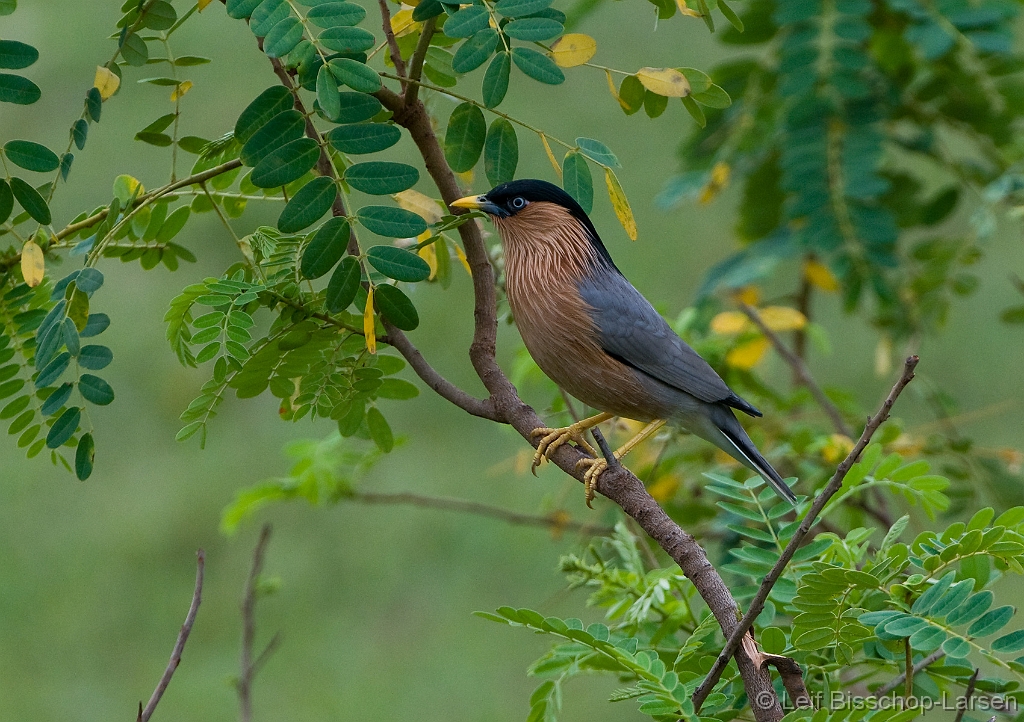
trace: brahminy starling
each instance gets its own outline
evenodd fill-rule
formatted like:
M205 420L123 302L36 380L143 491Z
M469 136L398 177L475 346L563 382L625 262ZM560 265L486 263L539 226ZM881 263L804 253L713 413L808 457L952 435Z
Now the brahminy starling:
M486 194L458 199L452 206L483 211L494 221L504 249L507 298L524 343L541 370L569 394L601 413L563 428L537 428L533 435L541 437L533 467L564 443L572 441L595 457L582 460L588 507L598 479L607 466L582 435L589 429L616 416L649 423L642 431L613 454L618 460L668 422L707 440L765 479L780 496L792 502L797 499L780 475L760 453L733 413L734 408L757 418L763 414L731 390L709 364L687 345L616 267L586 212L569 194L551 183L538 180L521 180L500 184Z

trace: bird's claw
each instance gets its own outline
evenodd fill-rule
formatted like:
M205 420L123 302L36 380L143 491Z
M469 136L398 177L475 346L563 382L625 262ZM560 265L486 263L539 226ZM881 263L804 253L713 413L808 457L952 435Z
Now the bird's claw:
M533 459L531 470L536 476L536 469L545 459L549 459L556 450L568 441L572 441L579 447L592 456L597 456L596 452L583 436L588 427L578 422L567 427L556 428L538 427L531 432L531 437L542 436Z
M593 508L591 503L595 495L595 491L598 480L601 474L607 469L609 465L607 460L603 458L579 459L576 465L576 469L580 470L586 467L583 481L585 488L585 500L588 508Z

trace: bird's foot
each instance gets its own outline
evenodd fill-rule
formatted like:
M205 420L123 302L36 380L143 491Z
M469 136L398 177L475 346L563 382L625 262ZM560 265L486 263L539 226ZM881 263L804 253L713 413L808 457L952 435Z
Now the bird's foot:
M530 432L532 437L542 436L534 457L531 470L536 474L536 469L544 460L549 458L559 447L569 441L573 442L592 456L597 456L596 452L586 440L583 435L590 426L585 422L590 420L583 422L578 422L566 427L557 428L539 427Z
M595 491L598 480L602 473L607 470L609 464L607 460L603 458L585 458L578 461L576 465L577 471L586 467L583 481L585 488L585 500L588 508L593 508L591 503L595 495Z

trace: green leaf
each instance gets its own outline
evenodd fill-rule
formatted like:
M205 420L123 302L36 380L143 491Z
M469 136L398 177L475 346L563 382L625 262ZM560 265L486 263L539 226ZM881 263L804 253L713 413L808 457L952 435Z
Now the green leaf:
M39 55L38 50L32 46L18 41L10 40L0 40L0 68L9 69L20 69L28 67L35 63L38 59Z
M376 195L392 195L411 188L419 179L418 169L403 163L380 161L372 161L352 165L345 170L344 178L347 183L354 188L365 193Z
M731 98L725 90L719 86L712 84L708 90L698 93L692 93L691 97L699 103L712 108L723 109L731 106L732 102Z
M322 28L328 28L342 26L353 26L358 24L366 17L366 11L359 5L349 2L326 2L314 6L307 15L307 19L314 24Z
M336 58L329 61L328 67L338 82L347 85L356 91L363 93L373 93L379 90L382 85L380 76L371 68L365 64L350 58ZM334 117L332 114L328 113L329 117Z
M532 17L515 20L507 24L503 30L508 37L524 41L545 41L559 36L564 30L564 26L557 21L547 18Z
M320 176L311 180L298 191L287 203L278 220L278 229L284 233L295 233L311 225L329 211L337 196L337 187L335 181L328 177Z
M45 200L32 186L20 178L12 177L9 182L14 196L25 211L40 224L47 225L51 222L50 210Z
M467 172L473 168L483 151L487 130L486 122L482 111L472 103L466 102L456 107L449 119L444 141L445 157L453 171L460 173Z
M114 394L113 390L107 382L97 376L90 374L83 374L79 380L79 391L86 400L97 405L109 405L114 399Z
M135 134L135 139L142 142L159 147L168 147L173 143L173 139L169 135L162 133L154 133L145 131L141 131Z
M381 451L388 453L394 448L394 438L390 427L383 415L376 407L370 407L366 413L366 419L367 425L371 438Z
M370 248L366 254L368 262L378 271L384 275L395 280L407 282L419 282L427 279L430 274L430 268L426 261L416 254L404 249L392 246L378 245Z
M362 28L339 26L326 29L319 36L319 41L325 47L335 52L346 53L358 53L372 48L375 44L375 39L372 33Z
M165 243L170 241L185 225L191 213L189 206L183 206L176 209L171 214L167 216L156 235L154 240L160 243Z
M909 637L909 643L912 649L924 652L929 652L937 648L947 639L947 635L945 631L939 628L932 626L928 626L919 630Z
M326 138L333 147L344 153L356 155L377 152L393 146L401 140L401 130L398 126L387 123L366 123L362 124L346 125L337 127L327 133Z
M273 118L294 107L294 99L288 89L280 85L276 85L265 90L245 108L236 122L234 130L234 135L237 142L243 145L261 128Z
M104 279L103 274L96 268L88 267L81 270L79 274L75 277L74 282L78 290L90 297L103 285Z
M973 637L983 637L994 633L998 631L1008 623L1013 616L1015 611L1012 606L1006 605L989 611L982 616L969 627L967 631L968 636Z
M66 352L62 353L50 360L43 369L39 371L35 381L36 388L41 388L52 385L56 380L60 378L67 369L72 358L70 353Z
M0 73L0 102L4 102L22 105L34 104L41 96L41 91L35 83L21 76L4 73Z
M4 223L10 216L13 209L14 197L9 184L4 179L0 179L0 223Z
M263 0L226 0L226 11L228 16L235 19L242 19L250 17L256 7L260 5Z
M303 39L303 27L299 20L293 17L287 17L273 27L264 39L263 50L266 55L271 58L280 58L286 55Z
M405 331L412 331L418 326L419 322L418 314L410 299L397 287L389 285L380 285L375 288L374 298L376 309L394 326Z
M75 461L75 472L78 479L84 481L90 477L93 471L95 452L95 447L93 437L91 433L86 433L80 439L77 447Z
M504 98L508 89L511 65L511 54L507 51L502 51L497 53L490 63L485 73L482 85L482 95L485 106L491 108L498 106Z
M136 33L127 35L120 50L121 55L129 65L140 67L147 64L149 57L149 51L145 40Z
M452 68L458 73L467 73L479 67L494 53L499 41L498 30L488 27L479 31L462 43L456 52L452 61Z
M577 201L586 213L591 213L593 206L593 184L591 172L585 158L577 152L569 151L563 160L562 167L562 188Z
M50 449L55 449L61 446L73 436L78 427L81 415L81 410L77 407L71 407L64 412L54 423L49 432L46 438L46 444Z
M87 92L85 105L88 116L95 122L100 122L102 107L102 97L97 87L92 87Z
M299 178L314 167L320 155L320 149L316 141L309 138L303 138L293 141L276 150L259 162L250 175L250 181L259 188L271 188L285 185Z
M553 85L561 84L565 79L564 74L551 58L537 51L521 47L512 48L512 58L516 65L523 73L540 82Z
M381 381L376 393L379 398L383 398L399 400L408 400L419 396L419 389L413 384L405 380L394 378L386 378Z
M86 345L80 349L78 360L79 365L83 368L91 370L101 370L111 363L113 356L112 352L108 347L100 345Z
M722 14L739 33L743 33L745 28L743 22L728 4L723 0L718 0L718 7Z
M48 396L39 409L45 416L50 416L60 410L68 400L73 392L74 384L70 382L65 382Z
M514 178L519 158L518 139L514 128L510 122L504 118L497 118L492 123L486 135L484 150L485 173L492 186L505 182L510 181Z
M415 238L427 229L427 224L422 217L415 213L401 208L386 206L370 206L362 206L356 213L356 217L366 228L372 232L385 237L400 238Z
M17 166L40 173L47 173L56 170L61 160L47 146L28 140L8 140L3 147L4 154L10 162Z
M703 112L698 104L693 98L692 96L687 96L680 99L687 111L702 129L706 126L706 119Z
M322 65L318 73L316 83L316 96L319 104L324 113L329 117L337 117L341 109L339 92L337 82L331 70L327 65Z
M499 0L494 7L495 10L506 17L521 17L529 15L545 10L552 4L552 0Z
M298 139L303 137L305 130L305 118L296 110L290 109L280 113L255 132L243 146L239 156L242 163L248 166L255 166L266 157L283 146Z
M342 261L332 275L326 291L326 308L331 313L337 313L346 309L353 301L358 291L361 277L361 270L357 259L351 256L346 256Z
M652 119L660 116L667 108L668 98L664 96L659 95L648 90L645 92L643 105L646 115Z
M451 38L467 38L488 27L490 16L486 8L481 5L469 5L448 18L445 22L443 30L444 34Z
M359 123L370 119L377 115L382 109L381 103L374 96L361 93L344 91L340 93L341 111L338 117L330 119L335 123Z
M631 115L636 113L643 107L647 92L638 77L633 74L624 78L620 85L618 92L621 106L626 115Z
M332 217L317 230L310 242L303 251L300 269L303 276L309 279L319 278L329 272L340 259L345 252L350 236L350 228L348 220L343 217Z
M79 333L81 338L93 337L100 334L109 327L110 321L108 314L99 313L94 314L89 314L86 325Z
M946 655L953 658L965 658L970 652L970 644L965 640L959 637L950 637L942 644L942 648Z
M603 143L599 141L582 137L578 137L575 141L581 153L597 163L601 165L613 167L622 167L614 153Z
M445 12L444 7L438 0L423 0L413 9L412 19L416 22L422 22Z
M177 20L177 14L172 5L164 0L159 0L150 5L143 19L142 26L154 30L159 31L168 30L174 25Z
M970 623L983 615L991 605L994 598L994 596L991 590L984 590L970 596L964 603L954 610L946 615L946 621L951 626L957 626Z
M912 609L913 614L927 615L940 599L946 594L956 575L955 572L950 571L923 593L914 603Z
M907 615L895 619L884 624L885 631L897 637L909 637L919 630L927 626L928 622L923 618Z

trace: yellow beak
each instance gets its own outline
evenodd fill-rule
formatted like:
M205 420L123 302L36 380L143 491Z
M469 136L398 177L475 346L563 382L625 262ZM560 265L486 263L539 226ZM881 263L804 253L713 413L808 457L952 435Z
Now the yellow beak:
M477 210L482 209L488 204L484 196L468 196L459 199L449 204L450 206Z

